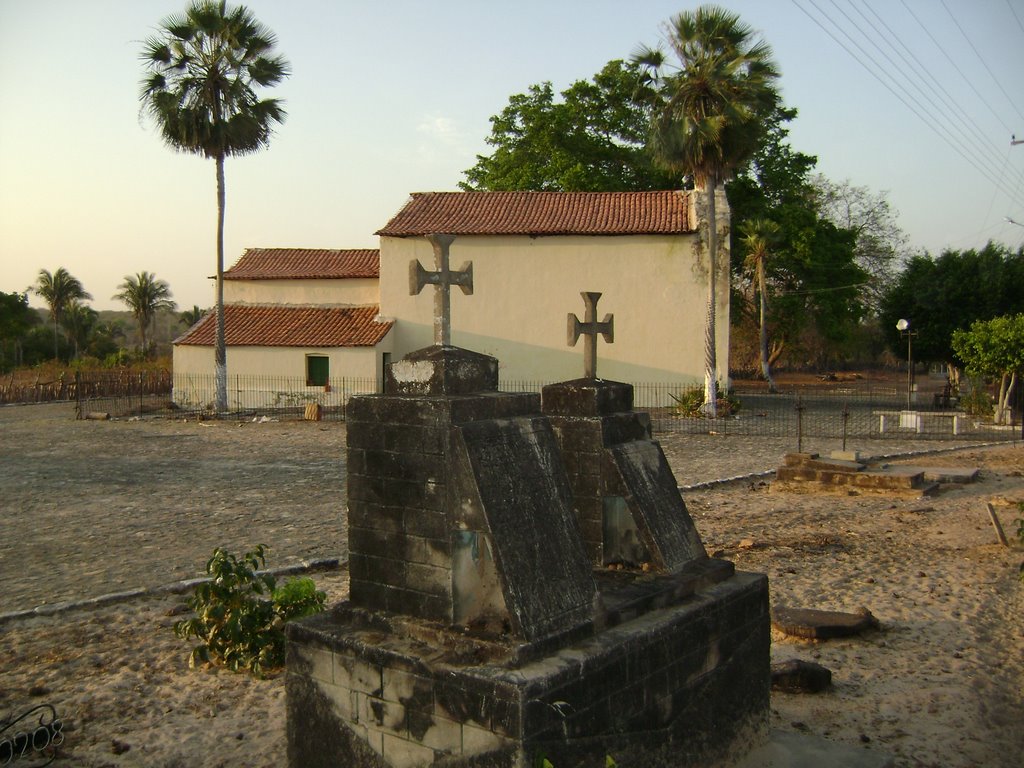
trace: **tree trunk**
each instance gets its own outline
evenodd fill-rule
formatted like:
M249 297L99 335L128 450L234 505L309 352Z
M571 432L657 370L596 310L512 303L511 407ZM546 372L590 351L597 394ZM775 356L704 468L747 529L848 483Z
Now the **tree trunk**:
M994 414L994 423L1002 425L1008 425L1012 423L1012 412L1011 401L1017 378L1016 371L1010 374L1004 373L1001 378L999 392Z
M776 392L775 384L771 374L769 360L767 326L767 301L765 291L765 281L764 258L763 255L757 262L758 281L760 298L760 317L759 340L762 375L768 384L768 390L771 394Z
M708 270L708 293L705 330L704 414L712 419L717 416L717 367L716 344L716 291L717 269L717 221L715 196L717 184L717 179L713 177L706 181L708 200L708 243L709 247Z
M227 378L223 291L224 233L225 201L224 154L220 153L216 158L217 192L217 203L218 207L217 226L216 317L215 346L216 412L222 413L227 411Z

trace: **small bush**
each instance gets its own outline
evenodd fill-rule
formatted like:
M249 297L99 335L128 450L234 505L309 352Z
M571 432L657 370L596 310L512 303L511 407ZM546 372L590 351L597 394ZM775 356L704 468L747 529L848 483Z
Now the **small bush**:
M961 396L959 402L959 408L969 415L985 418L991 418L994 410L993 400L989 394L980 386L973 386L969 392Z
M194 637L202 641L192 651L189 662L191 668L204 663L219 663L234 671L246 669L258 675L283 666L285 641L283 628L287 621L320 612L324 609L326 594L317 590L314 581L305 577L291 579L278 587L272 574L258 572L265 564L265 545L260 545L238 558L221 548L216 548L205 568L210 580L197 585L188 606L195 612L195 617L175 623L174 632L182 639Z
M704 415L704 392L702 388L694 388L684 391L679 395L669 395L677 404L673 407L677 414L687 417L699 417ZM718 417L727 417L735 414L741 409L741 402L730 392L718 389L717 411Z

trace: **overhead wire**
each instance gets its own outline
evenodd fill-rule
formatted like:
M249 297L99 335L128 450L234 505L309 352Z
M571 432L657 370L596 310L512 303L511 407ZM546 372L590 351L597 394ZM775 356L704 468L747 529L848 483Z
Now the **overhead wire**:
M1024 121L1024 115L1014 102L1003 86L1000 80L992 70L973 42L963 29L959 22L950 10L945 0L940 0L944 8L968 44L974 52L1008 102L1015 110L1020 118Z
M833 5L857 31L865 39L880 53L893 69L884 71L900 91L926 112L953 137L953 128L940 121L932 110L943 111L943 107L929 94L920 89L900 66L879 43L879 39L885 40L883 35L874 36L865 31L836 1L832 0ZM957 134L954 138L966 152L970 152L973 162L984 164L990 172L1001 173L1001 167L993 164L986 156L986 149L978 144L976 138L970 134L970 130L964 131L956 127ZM868 24L872 24L856 7L851 4ZM928 104L923 104L917 97L919 94ZM902 75L903 83L895 75ZM883 66L873 59L876 66ZM894 49L898 56L900 51ZM870 25L877 31L877 27Z
M874 16L877 24L866 17L859 8L855 8L881 37L886 37L889 45L896 53L914 72L919 81L941 101L944 109L952 116L963 129L962 136L966 136L974 148L984 153L989 152L990 147L982 144L979 137L985 133L978 123L953 97L942 83L896 33L888 23L865 1L864 6ZM1000 166L1000 174L1007 168L1005 161ZM1024 169L1019 176L1024 181Z
M995 186L1024 207L1024 199L1001 179L1004 165L991 160L988 154L979 155L978 148L966 145L964 141L944 128L945 121L941 115L934 114L934 100L930 109L908 88L916 88L913 78L908 78L887 54L883 53L888 61L911 83L910 87L898 81L853 35L813 0L805 0L817 11L818 17L806 8L797 0L793 0L794 5L807 16L907 108L927 125L940 138ZM843 11L839 9L852 27L867 40L872 38ZM834 28L835 32L823 23L822 18ZM935 42L930 32L925 28L926 33ZM836 34L843 36L848 44ZM851 46L860 53L855 53Z

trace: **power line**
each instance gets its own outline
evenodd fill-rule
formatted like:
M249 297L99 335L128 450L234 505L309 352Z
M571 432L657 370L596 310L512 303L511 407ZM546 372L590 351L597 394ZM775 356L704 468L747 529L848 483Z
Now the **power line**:
M1020 117L1024 121L1024 113L1018 108L984 58L964 31L958 20L953 15L946 3L945 0L941 0L943 6L946 11L982 64L1004 96Z
M959 155L992 183L1012 198L1016 199L1015 192L993 173L993 169L1001 175L1001 167L984 156L979 156L977 151L965 146L962 141L943 128L944 121L941 116L934 115L901 83L882 66L856 39L813 0L807 0L815 10L859 51L860 55L856 53L818 18L797 1L793 0L795 6L806 15L836 43L863 67L899 101L921 120ZM869 38L860 27L854 24L859 33ZM884 78L876 69L886 74Z

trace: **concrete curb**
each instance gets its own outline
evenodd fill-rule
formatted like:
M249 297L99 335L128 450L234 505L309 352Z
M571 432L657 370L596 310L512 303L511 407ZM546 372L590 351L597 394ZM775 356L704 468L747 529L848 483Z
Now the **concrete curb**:
M209 577L199 577L146 588L140 588L105 594L96 597L43 605L18 611L0 613L0 626L16 621L35 617L59 615L77 610L89 610L142 597L159 596L184 593L193 589L196 585L209 581ZM344 569L349 562L339 557L300 561L299 563L268 569L260 573L269 573L276 577L323 570Z

